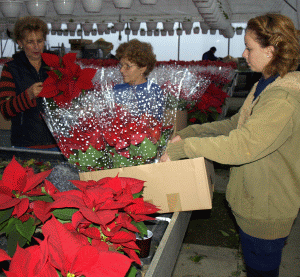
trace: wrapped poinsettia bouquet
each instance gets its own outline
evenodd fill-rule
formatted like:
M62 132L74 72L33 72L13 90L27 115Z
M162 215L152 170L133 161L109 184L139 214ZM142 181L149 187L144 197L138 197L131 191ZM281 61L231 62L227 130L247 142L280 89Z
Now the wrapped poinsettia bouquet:
M86 66L76 60L76 54L70 53L61 58L55 55L43 53L42 58L49 67L49 76L43 84L43 89L39 96L44 97L45 111L44 117L47 124L62 152L67 158L70 163L77 165L80 171L89 171L124 167L156 162L161 155L173 130L180 90L195 91L194 87L199 87L199 81L186 69L175 68L168 70L164 68L156 68L148 79L146 90L142 91L136 86L121 89L115 85L123 82L117 63L104 67L97 67L90 64Z
M133 264L140 264L139 249L136 243L136 232L142 236L148 232L144 220L154 220L149 215L156 213L158 209L153 205L144 201L142 196L143 192L144 181L131 178L104 178L97 181L83 181L75 180L71 181L78 189L61 192L49 181L45 178L50 174L51 170L35 174L32 168L24 168L13 158L4 171L0 185L0 233L7 236L7 252L0 248L0 261L10 261L9 269L4 273L9 277L42 277L67 276L104 277L136 276L136 268Z

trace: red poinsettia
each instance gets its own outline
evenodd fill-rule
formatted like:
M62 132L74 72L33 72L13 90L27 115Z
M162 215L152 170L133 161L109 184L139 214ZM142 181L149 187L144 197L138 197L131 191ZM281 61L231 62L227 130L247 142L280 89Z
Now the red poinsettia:
M76 53L69 53L64 55L62 59L55 55L54 54L42 53L42 58L46 64L50 67L52 71L48 72L49 77L44 81L42 90L38 97L52 98L59 107L65 107L69 105L73 99L77 97L84 91L92 88L93 86L92 80L96 73L96 69L90 68L86 68L82 69L79 65L75 63L76 59Z
M49 255L50 263L61 272L63 276L81 276L92 277L101 276L114 277L125 276L132 262L129 258L116 252L108 251L99 251L99 249L89 244L90 243L84 244L75 236L61 223L56 218L51 218L42 228L44 236L48 236Z
M12 215L20 218L28 211L29 207L29 196L43 195L40 188L37 188L38 185L42 183L49 174L50 174L51 170L50 170L36 174L35 175L32 169L24 169L21 165L13 158L9 165L5 169L2 178L0 181L0 210L4 210L9 208L14 207ZM29 218L23 218L23 222L24 221Z

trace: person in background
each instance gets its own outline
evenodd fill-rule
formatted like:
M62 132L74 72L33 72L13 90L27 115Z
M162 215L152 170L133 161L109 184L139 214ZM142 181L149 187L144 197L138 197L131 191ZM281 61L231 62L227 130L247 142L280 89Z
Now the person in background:
M116 55L120 62L120 71L123 77L124 83L115 85L113 89L116 97L116 101L121 104L131 102L131 104L136 101L137 108L139 113L142 113L146 111L158 119L162 119L164 107L164 99L163 92L159 86L152 81L148 80L147 78L151 71L153 70L156 63L156 57L153 52L153 48L150 43L142 42L136 39L131 40L131 41L121 44L116 51ZM135 98L131 101L129 100L132 96Z
M116 59L116 58L111 52L113 49L114 45L110 42L105 41L103 38L100 38L100 39L94 42L93 44L95 44L100 48L101 52L100 58L103 59Z
M216 51L217 51L216 47L211 47L209 51L205 52L202 57L202 60L206 60L215 61L219 59L215 56Z
M43 110L42 98L36 97L42 90L43 81L48 77L46 68L46 64L42 61L41 54L44 50L44 45L48 31L47 24L39 18L30 16L21 18L15 23L14 32L14 38L21 50L21 51L13 55L13 60L5 64L2 71L0 81L0 106L1 112L5 119L11 120L11 146L34 149L58 151L59 149L41 114Z
M186 158L204 157L218 163L231 165L230 179L227 187L226 196L239 227L241 244L248 277L279 277L279 268L281 261L282 251L300 207L300 165L299 161L300 151L300 72L295 71L298 65L300 48L298 32L290 18L279 14L267 14L248 20L245 36L245 49L243 55L251 69L255 72L261 72L263 77L254 85L239 112L228 120L218 121L201 125L192 125L178 132L176 136L167 147L166 152L161 158L161 162Z

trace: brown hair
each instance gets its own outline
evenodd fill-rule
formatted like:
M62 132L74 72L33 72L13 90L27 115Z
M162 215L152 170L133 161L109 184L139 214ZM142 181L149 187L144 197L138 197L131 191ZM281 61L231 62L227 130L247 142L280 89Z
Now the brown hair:
M46 37L49 32L49 30L46 23L42 20L37 17L29 16L28 16L20 18L15 24L14 29L14 39L16 42L24 39L25 34L25 30L30 32L35 31L42 31L43 37L46 41Z
M123 58L127 58L129 61L134 63L139 67L147 67L146 71L144 73L145 77L146 75L147 77L154 68L156 61L156 55L154 54L152 45L150 43L142 42L136 39L133 39L128 42L121 44L116 51L116 57L119 59Z
M282 78L287 73L294 70L298 67L300 54L299 53L300 49L299 44L299 34L290 18L286 16L278 14L267 14L250 19L247 25L246 31L252 31L256 37L256 41L264 48L269 46L273 46L275 50L274 49L273 57L269 63L264 68L262 73L267 76L272 76L279 74Z

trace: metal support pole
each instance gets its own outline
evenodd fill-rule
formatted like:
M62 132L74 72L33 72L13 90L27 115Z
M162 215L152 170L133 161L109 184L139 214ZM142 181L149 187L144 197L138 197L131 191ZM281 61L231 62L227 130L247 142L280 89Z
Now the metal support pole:
M230 56L230 38L228 38L228 56Z

